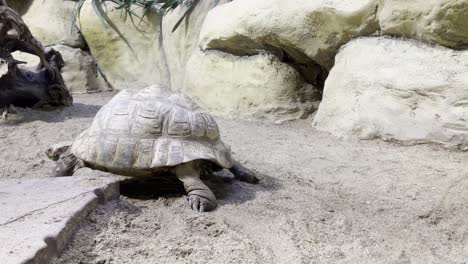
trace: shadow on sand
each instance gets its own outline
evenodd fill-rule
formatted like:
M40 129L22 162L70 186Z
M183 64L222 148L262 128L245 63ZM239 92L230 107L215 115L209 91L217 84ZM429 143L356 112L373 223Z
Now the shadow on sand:
M260 183L256 184L251 184L239 181L235 179L226 170L215 174L211 177L202 177L203 181L208 185L217 198L220 205L225 204L240 204L252 200L256 197L256 192L271 192L279 189L280 185L274 178L266 175L259 174ZM120 189L121 195L131 198L144 200L157 199L161 197L181 197L186 195L182 182L179 181L175 175L169 173L156 177L131 178L120 182Z
M6 120L2 120L2 123L8 125L18 125L18 124L36 121L41 121L49 123L58 123L63 122L69 119L78 118L91 118L95 116L97 112L101 109L102 105L91 105L79 103L74 103L73 106L69 107L60 108L49 111L45 111L29 109L17 108L17 114L12 114L10 119Z

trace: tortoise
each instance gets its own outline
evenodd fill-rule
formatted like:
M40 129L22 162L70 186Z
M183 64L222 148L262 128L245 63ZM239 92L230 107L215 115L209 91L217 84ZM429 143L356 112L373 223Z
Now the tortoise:
M199 177L204 174L212 175L212 172L228 168L237 180L256 184L258 180L252 171L246 168L232 158L230 149L222 142L217 123L211 115L204 112L189 98L181 94L171 92L160 86L152 86L139 90L125 90L119 93L98 111L90 127L83 132L72 142L59 143L48 148L45 152L49 158L56 161L55 176L71 176L78 168L85 167L105 171L120 175L136 177L168 175L164 172L173 172L183 184L188 196L188 201L191 208L200 212L213 210L217 205L216 199L213 193L203 182Z

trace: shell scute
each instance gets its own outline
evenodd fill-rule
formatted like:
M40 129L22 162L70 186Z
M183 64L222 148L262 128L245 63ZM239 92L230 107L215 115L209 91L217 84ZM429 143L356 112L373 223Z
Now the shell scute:
M159 114L159 108L150 109L146 108L141 108L139 112L134 121L132 128L132 134L139 135L162 135L162 128L163 116Z
M133 166L136 169L146 169L151 167L152 159L153 161L154 149L154 140L152 139L141 139L139 142L138 147L137 154L138 152L137 158Z
M164 166L167 164L169 148L169 141L166 139L160 139L162 140L158 140L154 150L154 157L152 161L151 167L157 167Z
M114 160L115 152L117 147L118 139L119 138L111 137L102 137L100 138L93 138L93 141L96 142L97 155L95 160L97 164L101 164L102 166L106 166L111 165ZM87 145L89 146L89 144L93 144L90 140ZM87 160L94 161L90 159L89 159ZM90 157L85 157L88 158Z
M84 138L83 142L83 146L87 146L86 151L86 158L90 160L96 160L98 155L98 142L96 138L94 137L87 137L89 138Z
M168 159L166 163L170 166L173 165L175 165L183 163L184 159L184 151L183 146L181 141L171 141L169 145Z
M114 166L124 168L132 168L136 159L136 152L137 142L135 139L131 138L119 138L116 148L114 158L112 162L112 166Z
M194 137L198 137L200 138L205 136L206 130L205 131L206 124L205 119L202 114L196 113L193 115L192 124L192 134Z
M168 125L168 135L175 136L184 137L189 136L191 132L190 128L189 117L189 113L176 109L178 110L174 111Z
M206 137L211 138L209 139L215 140L219 139L219 129L217 124L213 117L211 115L203 114L204 117L206 121Z

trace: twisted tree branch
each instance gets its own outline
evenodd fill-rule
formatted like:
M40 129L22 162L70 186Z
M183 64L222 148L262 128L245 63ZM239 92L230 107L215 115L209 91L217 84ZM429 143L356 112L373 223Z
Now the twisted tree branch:
M22 107L41 107L46 105L55 106L68 106L72 104L72 98L67 89L60 72L61 68L64 66L64 62L59 52L52 49L44 49L41 43L35 39L19 14L15 11L8 7L5 0L0 0L0 107L7 107L11 105ZM16 51L20 51L32 54L38 56L40 60L40 64L34 69L26 69L18 68L18 64L24 63L15 60L11 54Z

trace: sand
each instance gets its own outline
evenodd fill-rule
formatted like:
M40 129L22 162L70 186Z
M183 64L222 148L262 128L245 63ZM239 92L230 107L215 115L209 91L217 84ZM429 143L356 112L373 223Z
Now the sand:
M252 185L232 180L227 172L212 178L209 182L219 200L219 207L213 212L200 214L189 209L179 183L174 180L146 182L127 186L126 193L134 198L126 197L102 206L83 224L66 251L54 263L267 263L465 263L468 258L468 200L467 153L449 151L435 145L404 146L378 141L339 140L326 133L319 132L311 127L311 119L280 125L217 118L225 141L231 146L237 158L259 174L260 184ZM61 141L70 140L88 126L96 112L114 94L75 95L75 107L49 112L22 111L18 121L9 121L0 123L0 179L48 177L54 165L44 154L46 146ZM137 199L138 189L146 186L145 192L166 193L167 197L142 196ZM110 176L105 173L82 169L76 177L81 175Z

